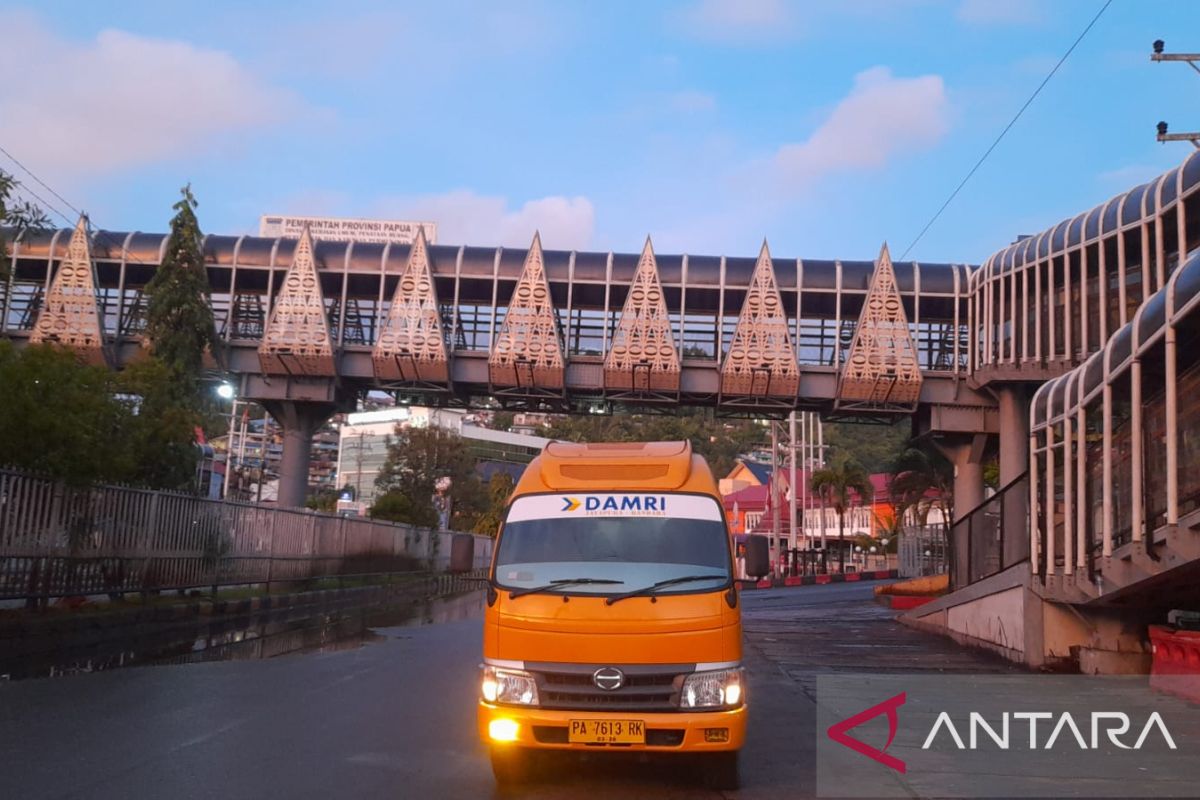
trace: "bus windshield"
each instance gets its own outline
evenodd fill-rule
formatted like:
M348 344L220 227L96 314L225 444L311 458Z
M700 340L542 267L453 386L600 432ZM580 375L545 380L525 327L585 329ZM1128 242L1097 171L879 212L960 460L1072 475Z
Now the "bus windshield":
M498 543L494 579L500 587L519 590L562 582L560 592L611 595L686 576L711 575L711 579L689 581L663 590L661 594L707 592L727 585L731 575L730 550L722 510L714 498L697 495L582 494L578 495L535 495L518 498L511 508Z

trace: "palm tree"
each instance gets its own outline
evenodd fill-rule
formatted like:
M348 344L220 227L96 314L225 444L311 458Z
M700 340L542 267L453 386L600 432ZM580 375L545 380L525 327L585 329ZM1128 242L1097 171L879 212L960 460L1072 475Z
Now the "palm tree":
M949 526L953 513L953 492L954 470L952 463L933 446L912 443L893 463L890 487L898 518L911 508L915 511L919 528L924 528L930 511L936 509L940 511L944 525Z
M867 472L860 464L850 458L841 458L831 466L815 471L811 477L812 490L834 509L839 519L839 570L844 573L845 558L844 535L844 521L845 513L852 501L852 493L856 494L865 501L873 496L873 489Z

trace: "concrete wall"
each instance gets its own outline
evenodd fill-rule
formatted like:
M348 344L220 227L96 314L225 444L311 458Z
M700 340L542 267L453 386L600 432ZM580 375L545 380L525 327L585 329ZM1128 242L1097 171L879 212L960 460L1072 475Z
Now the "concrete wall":
M947 629L972 638L999 645L1004 648L1025 652L1024 599L1025 588L1018 586L959 605L947 609Z

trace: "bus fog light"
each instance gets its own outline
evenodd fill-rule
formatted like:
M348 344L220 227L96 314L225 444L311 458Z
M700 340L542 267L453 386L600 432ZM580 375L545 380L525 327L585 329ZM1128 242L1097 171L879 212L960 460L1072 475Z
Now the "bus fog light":
M490 720L488 728L489 736L493 741L506 742L511 742L517 739L519 728L518 723L513 720L504 718Z

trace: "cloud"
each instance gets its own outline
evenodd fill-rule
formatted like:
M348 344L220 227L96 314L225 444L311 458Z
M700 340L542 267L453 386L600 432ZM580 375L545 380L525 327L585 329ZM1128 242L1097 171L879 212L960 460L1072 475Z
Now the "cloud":
M969 25L1020 25L1040 22L1043 18L1042 9L1032 0L962 0L954 14L959 21Z
M809 185L825 175L838 172L881 168L897 156L933 147L949 129L949 106L942 78L936 75L907 78L894 77L887 67L877 66L859 73L852 89L806 141L781 146L771 161L778 175L792 187Z
M761 37L775 39L794 34L797 21L792 6L784 0L699 0L693 5L683 11L682 20L685 29L699 38L725 42L746 42Z
M716 108L716 98L711 94L694 90L686 90L672 94L668 99L668 104L672 110L683 113L688 113L710 111Z
M453 244L472 244L526 247L536 231L540 231L544 246L554 249L581 249L588 246L593 236L595 214L592 202L586 197L549 196L524 202L518 209L510 207L508 199L501 196L481 195L469 190L459 190L441 194L410 197L383 198L376 205L377 213L390 218L409 218L434 221L438 224L438 241Z
M262 82L226 52L198 47L181 41L145 37L118 30L103 30L90 42L64 38L30 14L0 10L0 30L5 30L5 44L0 50L0 73L10 78L0 83L0 140L18 158L39 173L58 177L103 174L204 152L252 131L283 123L303 106L295 95Z

